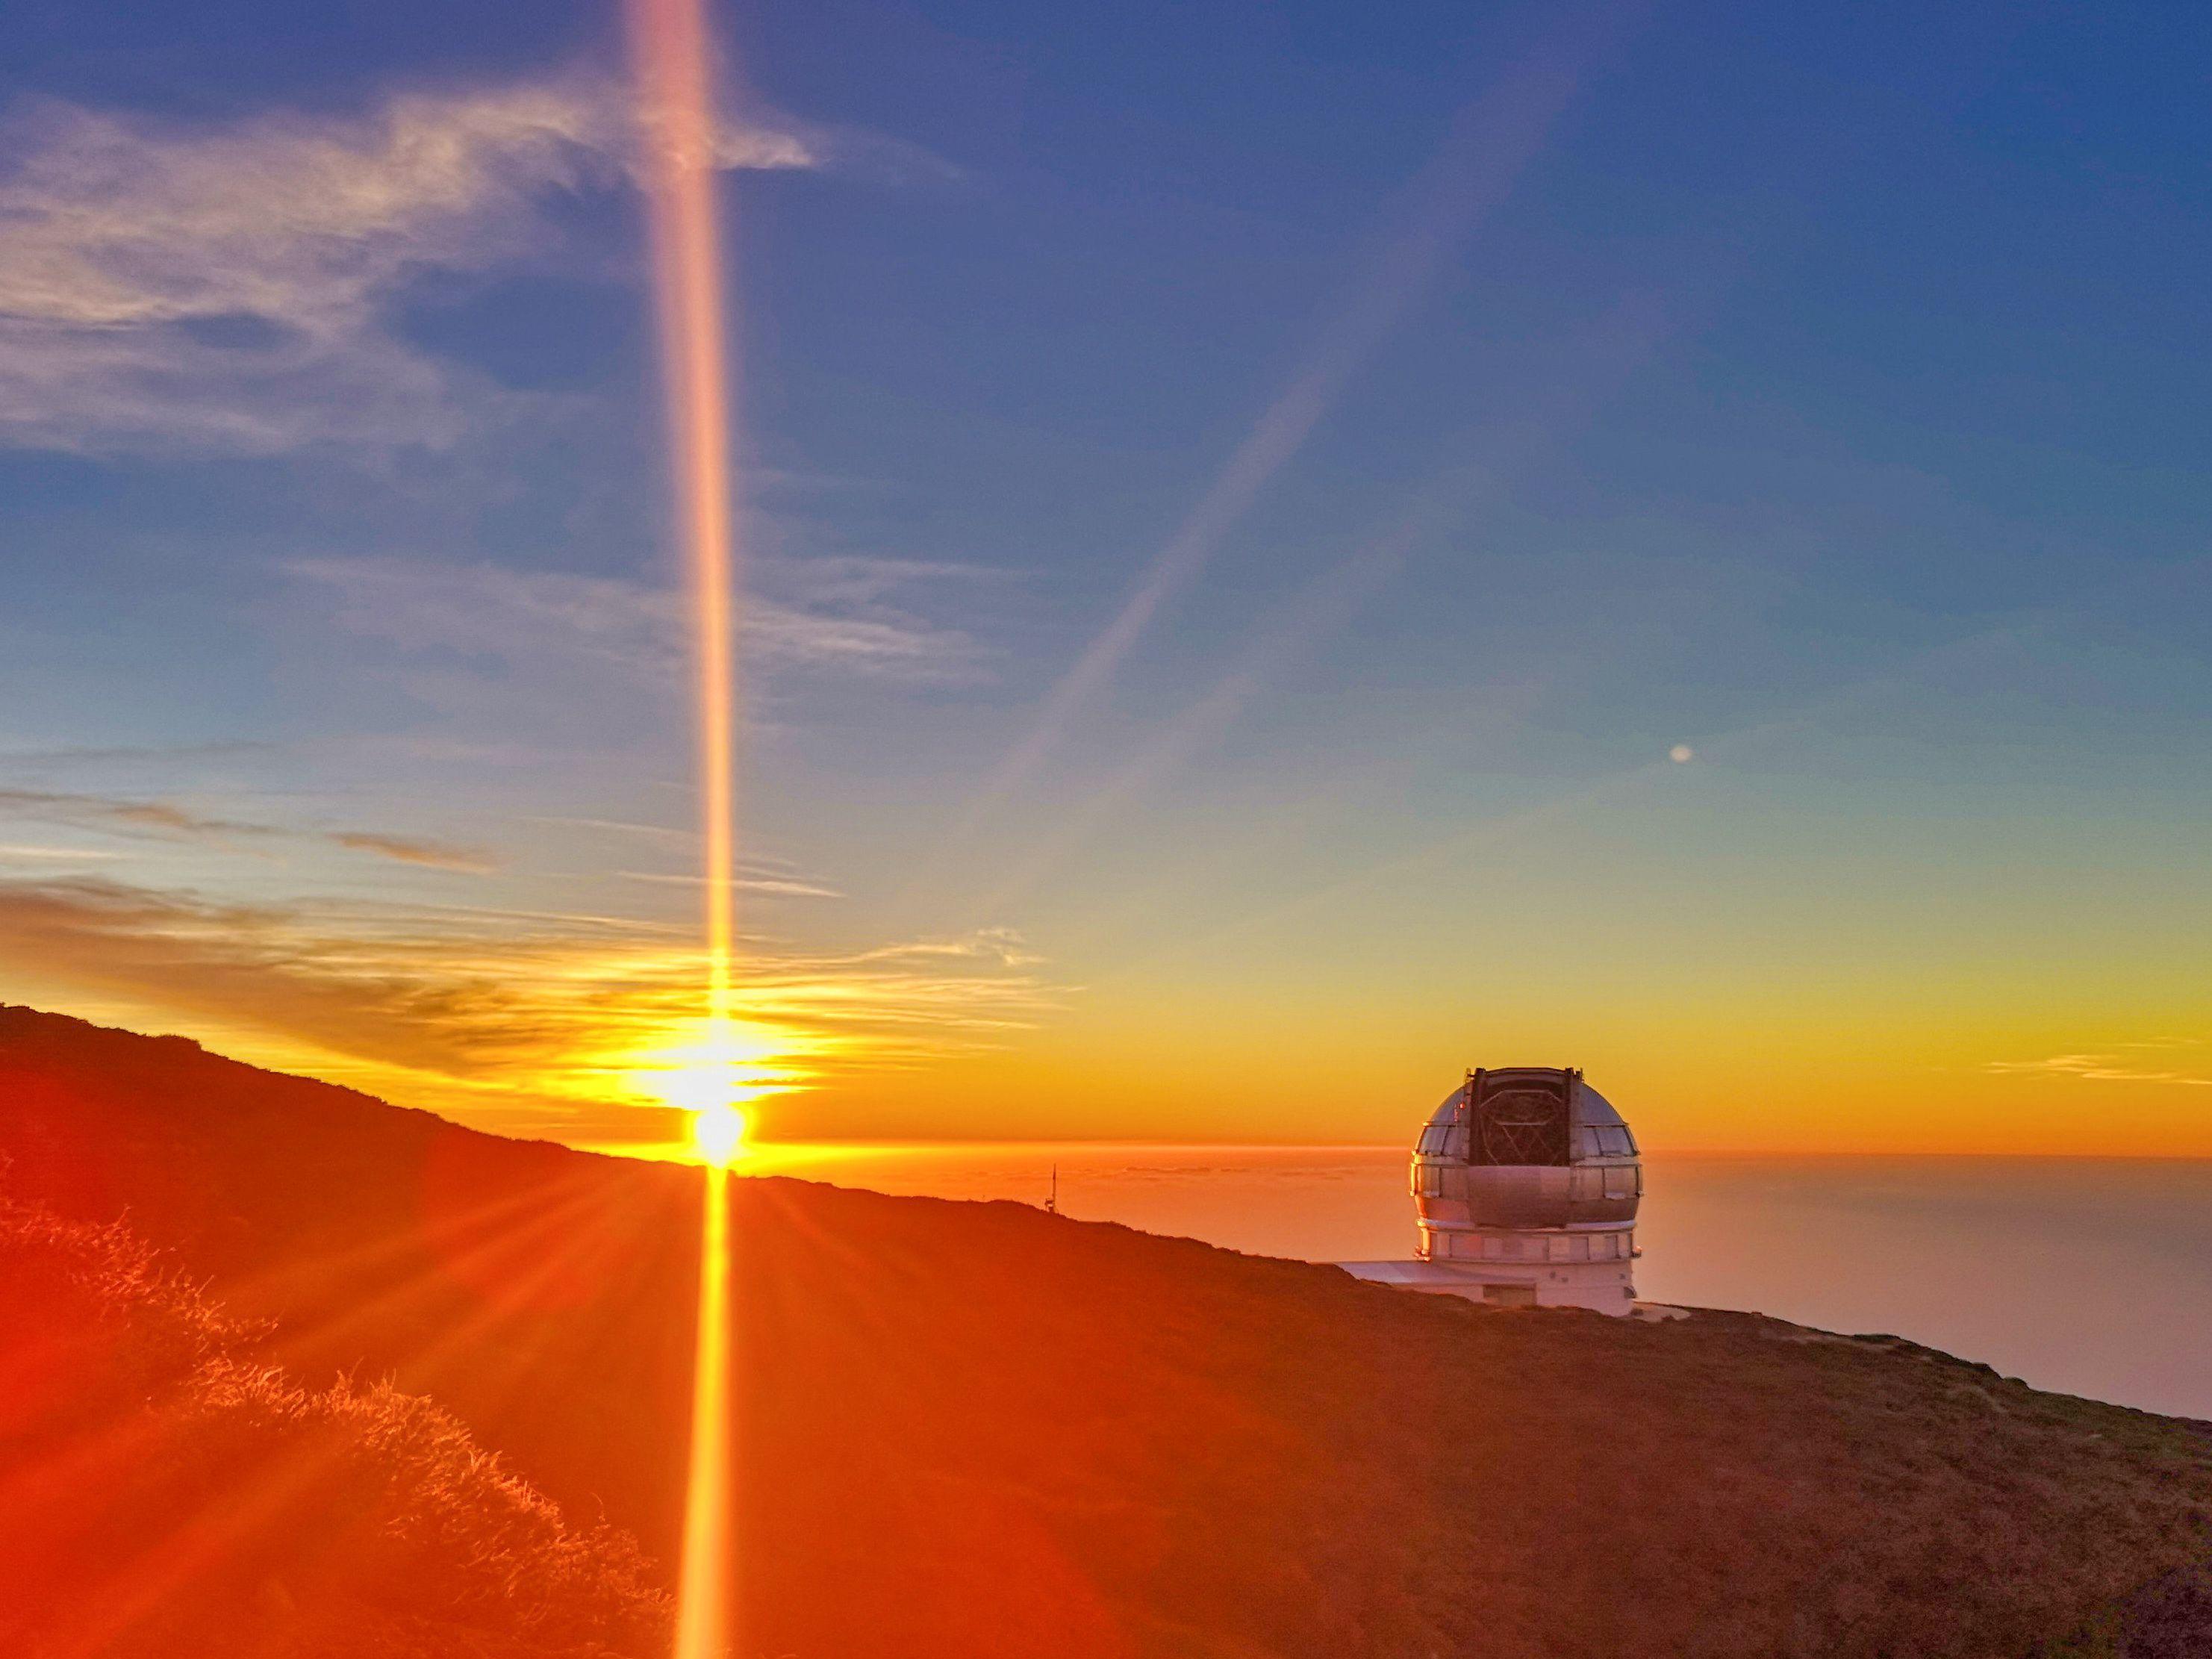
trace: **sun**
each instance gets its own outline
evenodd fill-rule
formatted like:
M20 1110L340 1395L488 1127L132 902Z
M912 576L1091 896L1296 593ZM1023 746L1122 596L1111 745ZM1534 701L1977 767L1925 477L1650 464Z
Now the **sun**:
M760 1129L758 1104L795 1086L803 1074L790 1034L760 1023L704 1019L664 1034L656 1042L611 1056L607 1067L619 1098L675 1109L685 1114L681 1156L725 1168L753 1155L752 1136Z
M747 1115L733 1103L723 1103L693 1111L690 1127L690 1146L702 1162L724 1168L738 1161L746 1151L750 1124Z

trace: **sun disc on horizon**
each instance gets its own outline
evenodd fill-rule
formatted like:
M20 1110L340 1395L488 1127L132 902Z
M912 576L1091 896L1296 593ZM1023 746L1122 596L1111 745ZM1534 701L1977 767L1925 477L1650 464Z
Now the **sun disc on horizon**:
M725 1168L738 1160L745 1152L750 1125L747 1115L736 1105L725 1103L693 1112L690 1127L690 1146L703 1162Z

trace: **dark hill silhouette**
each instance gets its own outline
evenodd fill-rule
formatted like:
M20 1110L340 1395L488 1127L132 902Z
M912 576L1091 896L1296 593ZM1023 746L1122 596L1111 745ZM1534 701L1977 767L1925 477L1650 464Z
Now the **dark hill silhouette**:
M1358 1284L1330 1268L1262 1260L1005 1204L951 1204L767 1178L733 1184L744 1653L1126 1656L2023 1654L2078 1632L2072 1652L2203 1652L2199 1569L2212 1546L2212 1443L2205 1426L2053 1395L1895 1338L1838 1338L1745 1314L1651 1324L1570 1313L1492 1312ZM311 1387L340 1372L432 1397L571 1516L627 1528L665 1563L679 1501L697 1234L697 1173L496 1139L323 1085L252 1071L192 1047L0 1009L0 1149L20 1199L94 1224L122 1215L237 1316L274 1322L262 1349Z

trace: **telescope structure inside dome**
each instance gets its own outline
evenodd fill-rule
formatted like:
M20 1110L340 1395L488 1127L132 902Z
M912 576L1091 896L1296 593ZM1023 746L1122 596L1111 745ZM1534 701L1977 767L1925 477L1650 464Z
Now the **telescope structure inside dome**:
M1412 1156L1411 1182L1420 1239L1413 1261L1342 1264L1358 1277L1413 1290L1455 1294L1502 1306L1572 1306L1623 1315L1634 1310L1635 1226L1643 1184L1639 1154L1629 1127L1613 1107L1573 1068L1516 1067L1474 1070L1443 1100L1421 1131Z

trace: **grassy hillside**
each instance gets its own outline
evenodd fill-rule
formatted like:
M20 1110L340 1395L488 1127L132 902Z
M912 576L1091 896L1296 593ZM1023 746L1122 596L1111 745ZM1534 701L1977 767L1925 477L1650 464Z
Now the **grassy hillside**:
M2189 1635L2189 1577L2212 1551L2212 1443L2203 1426L2047 1395L1894 1338L1837 1338L1743 1314L1651 1325L1571 1313L1495 1312L1361 1285L1331 1269L1256 1259L1001 1204L951 1204L765 1179L736 1184L744 1650L798 1655L1416 1655L2027 1654L2058 1638L2085 1655ZM697 1221L696 1175L492 1139L323 1085L257 1073L180 1045L0 1010L0 1144L19 1194L89 1223L121 1213L242 1317L274 1321L257 1348L314 1389L343 1370L430 1396L565 1510L632 1530L665 1562L678 1507Z
M0 1650L20 1654L358 1656L360 1659L652 1656L665 1647L666 1607L633 1541L605 1527L576 1529L432 1403L381 1384L307 1389L244 1355L252 1336L170 1273L120 1224L93 1225L0 1199Z

